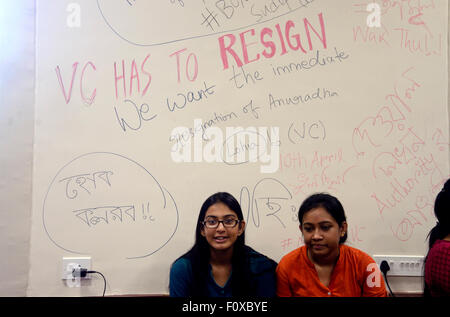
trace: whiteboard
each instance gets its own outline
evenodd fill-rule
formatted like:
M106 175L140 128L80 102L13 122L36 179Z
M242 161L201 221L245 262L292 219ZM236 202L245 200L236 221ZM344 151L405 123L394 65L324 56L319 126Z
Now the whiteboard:
M432 209L434 198L449 174L448 71L448 1L265 0L199 1L86 0L53 2L37 1L35 130L33 176L33 200L29 288L29 295L99 295L101 284L92 279L82 288L70 288L60 279L62 257L90 256L93 268L107 276L107 294L167 294L170 264L193 245L197 215L205 198L218 191L228 191L240 201L247 224L246 244L276 260L303 244L296 214L302 201L313 192L329 192L343 203L349 226L347 243L370 254L397 254L420 255L426 253L426 235L435 222Z

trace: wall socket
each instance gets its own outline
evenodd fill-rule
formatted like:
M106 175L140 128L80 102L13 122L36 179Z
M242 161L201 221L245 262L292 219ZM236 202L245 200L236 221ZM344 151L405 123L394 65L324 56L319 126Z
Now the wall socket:
M387 276L423 276L424 272L423 268L424 262L424 256L407 256L385 255L374 255L373 258L379 267L382 261L385 260L389 263L390 269L387 273Z
M91 270L91 257L63 257L62 262L62 279L65 280L70 280L74 279L73 275L72 274L73 269L78 268L84 268L88 270ZM90 279L90 277L88 273L83 279Z

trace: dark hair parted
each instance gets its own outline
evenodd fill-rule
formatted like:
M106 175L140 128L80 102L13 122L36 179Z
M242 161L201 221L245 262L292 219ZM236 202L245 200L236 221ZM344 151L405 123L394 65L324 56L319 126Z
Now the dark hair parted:
M193 296L208 296L207 291L207 280L209 273L210 247L206 239L201 233L205 216L208 209L213 205L219 203L223 203L231 210L235 212L239 220L244 220L242 211L239 203L231 194L224 192L219 192L208 197L201 207L197 221L194 246L186 253L180 257L189 260L192 266L193 279L194 281L191 291ZM250 277L250 270L247 253L249 248L245 246L245 231L237 239L233 246L232 267L231 286L233 296L242 296L251 294L254 287L251 282Z
M304 200L302 204L299 209L298 216L301 226L303 223L303 216L308 212L314 209L321 207L325 209L336 221L340 228L346 220L346 218L343 206L337 198L329 194L325 193L315 193ZM344 243L347 239L347 232L345 232L344 236L340 238L339 243Z

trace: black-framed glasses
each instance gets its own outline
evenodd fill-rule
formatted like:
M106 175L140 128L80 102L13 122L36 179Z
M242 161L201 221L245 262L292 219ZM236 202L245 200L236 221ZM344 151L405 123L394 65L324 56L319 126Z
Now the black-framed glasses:
M234 228L239 222L240 224L240 220L235 219L231 218L223 220L219 220L214 218L211 218L201 222L206 228L210 229L214 229L218 228L219 224L222 223L225 228Z

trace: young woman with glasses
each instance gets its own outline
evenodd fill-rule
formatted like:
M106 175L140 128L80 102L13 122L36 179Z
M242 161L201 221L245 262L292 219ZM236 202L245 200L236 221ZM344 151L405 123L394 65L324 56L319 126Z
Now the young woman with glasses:
M194 245L190 250L175 261L171 266L169 290L172 297L186 297L199 296L216 297L249 296L272 297L276 294L276 280L275 271L277 263L245 245L245 223L240 205L232 195L224 192L219 192L209 197L202 205L197 222Z

